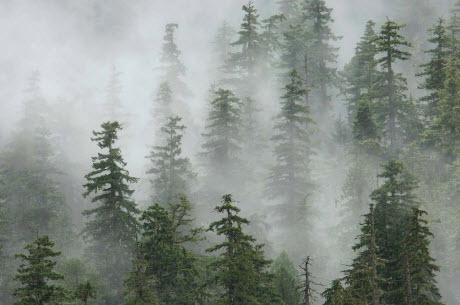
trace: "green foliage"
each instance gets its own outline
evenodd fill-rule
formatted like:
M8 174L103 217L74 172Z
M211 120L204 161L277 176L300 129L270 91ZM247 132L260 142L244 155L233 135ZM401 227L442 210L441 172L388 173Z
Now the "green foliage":
M87 281L82 283L81 283L77 286L75 291L74 294L74 298L81 301L84 305L87 305L89 300L91 299L95 299L96 297L96 291L91 282Z
M65 298L65 290L60 286L52 282L64 278L61 274L55 273L54 268L57 263L51 259L58 256L62 253L51 250L54 244L46 235L38 238L32 243L25 247L29 254L17 254L14 256L24 262L18 267L18 274L13 278L22 285L14 291L13 295L18 298L14 305L34 305L57 304Z
M406 25L401 25L391 20L388 20L382 27L380 32L375 39L378 54L382 54L378 59L378 63L380 63L383 69L383 73L381 74L377 83L381 87L380 100L378 104L377 115L381 125L386 127L386 132L387 140L391 149L396 149L397 145L398 125L403 119L405 114L405 106L407 102L405 95L407 87L405 78L399 73L395 73L393 65L397 60L404 61L410 59L410 53L401 49L404 47L412 47L400 33L401 29Z
M324 291L321 295L324 299L324 301L323 305L351 305L351 303L347 300L346 302L346 297L345 291L340 279L337 279L332 281L331 286ZM357 304L358 303L353 303L353 304Z
M355 140L359 142L371 140L379 140L379 129L375 120L373 112L372 105L369 101L365 100L360 100L357 104L356 115L353 124L353 136Z
M196 304L201 297L197 281L196 256L184 245L196 242L201 229L191 228L192 219L190 218L191 206L187 199L183 197L179 203L171 204L168 210L156 204L151 206L143 212L141 218L143 230L141 243L139 249L141 258L134 264L133 268L144 268L144 273L138 272L133 276L141 276L144 287L153 286L161 304Z
M271 168L267 190L271 197L281 199L283 217L290 220L290 225L300 224L304 224L309 213L307 203L307 198L313 187L311 180L309 167L310 157L312 153L310 142L310 136L312 120L309 115L309 108L303 102L303 98L306 89L302 89L302 82L299 75L295 69L290 73L291 83L285 87L285 93L282 97L281 107L281 111L277 118L277 122L275 128L276 133L272 138L274 145L274 155L276 159L276 164Z
M216 232L217 235L225 237L225 241L217 244L212 247L207 249L206 252L219 252L219 259L210 266L217 269L217 273L211 281L221 287L224 290L216 301L216 304L229 304L233 305L240 304L281 304L272 282L272 277L266 270L271 262L265 259L260 245L254 245L255 239L251 236L244 233L241 226L249 224L249 220L241 217L237 214L241 211L235 206L231 195L224 195L222 201L222 205L216 207L216 211L224 214L223 218L210 224L209 230Z
M92 171L85 176L87 182L84 186L86 190L83 196L96 195L90 200L98 206L84 211L85 216L91 217L87 222L83 233L85 238L89 240L91 244L88 250L91 258L98 264L99 272L108 277L114 296L112 302L120 302L121 297L119 296L122 284L122 273L128 270L129 261L128 257L132 250L139 227L136 216L139 212L135 203L130 197L134 191L129 188L129 183L135 183L138 179L130 176L125 168L126 164L123 159L119 148L114 147L115 142L118 138L117 133L121 128L120 123L116 122L106 122L101 125L103 131L93 131L94 138L92 138L103 152L99 152L97 157L93 157Z
M149 156L149 158L152 164L147 173L152 174L153 178L151 181L153 190L153 197L154 201L159 203L165 207L168 203L178 202L182 196L190 194L190 180L194 179L196 175L192 170L189 159L182 157L182 141L183 133L186 127L180 124L181 118L177 116L172 116L167 119L167 123L161 128L163 144L162 146L154 146Z
M274 261L271 268L271 273L273 274L273 278L274 284L281 299L285 305L298 305L302 298L301 294L298 289L300 285L299 274L286 252L282 252Z

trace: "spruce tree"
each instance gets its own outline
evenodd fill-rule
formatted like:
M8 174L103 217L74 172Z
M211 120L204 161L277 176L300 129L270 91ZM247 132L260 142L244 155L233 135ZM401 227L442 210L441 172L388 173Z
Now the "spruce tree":
M428 222L423 217L428 213L415 206L412 211L408 221L408 226L404 241L406 248L407 262L410 281L409 287L411 291L411 295L413 300L413 304L418 304L437 305L441 304L441 298L435 277L440 268L436 263L430 253L430 240L433 236L428 226Z
M331 15L332 9L326 6L325 0L305 0L302 5L303 17L308 27L311 41L310 58L310 76L312 86L318 90L319 100L317 105L320 113L324 113L329 108L330 98L328 89L336 83L336 68L333 67L336 63L338 48L334 47L331 42L341 39L333 33L331 29L331 25L334 21Z
M301 299L301 295L297 288L300 286L299 276L298 272L294 266L287 253L283 251L274 261L271 268L271 272L274 276L273 280L276 288L281 299L285 305L296 305L300 303Z
M431 36L428 42L434 45L432 49L430 49L424 52L430 56L429 61L421 66L424 70L416 76L424 77L424 81L420 87L421 89L425 89L427 91L427 95L421 98L420 100L427 103L425 113L426 120L429 122L438 117L438 113L439 93L441 89L443 89L446 76L445 73L445 68L448 61L449 54L449 48L450 38L443 18L440 18L437 24L428 30Z
M181 52L178 47L175 40L175 31L178 29L179 25L175 23L170 23L165 26L165 33L163 37L163 42L161 52L162 77L162 82L168 82L173 92L181 97L187 97L191 94L190 90L185 83L183 79L186 73L186 69L180 58Z
M217 235L225 237L225 241L217 244L212 247L207 249L206 252L219 252L219 259L210 266L217 268L217 275L211 280L222 288L222 292L215 304L241 305L239 304L281 304L272 283L272 278L266 269L270 266L270 261L265 259L260 245L255 245L255 240L252 236L248 235L243 232L243 226L251 223L247 219L239 216L240 209L235 206L231 195L224 195L222 201L222 205L216 207L216 211L224 214L223 218L210 224L209 230L216 232Z
M394 160L390 160L384 166L384 171L377 176L385 179L385 182L371 194L371 198L375 203L375 231L376 245L378 249L377 255L385 261L385 265L380 272L380 277L387 280L382 284L383 296L383 302L387 304L393 304L398 303L405 299L404 294L404 274L398 266L403 252L404 236L406 231L405 220L413 207L417 207L420 203L414 193L418 184L418 180L410 174L402 163Z
M277 163L271 168L267 188L269 196L281 200L281 205L280 209L283 218L283 222L289 221L290 227L303 226L307 223L308 216L311 212L308 205L308 196L313 192L313 185L310 175L309 163L312 150L309 142L312 120L309 115L309 108L303 102L305 91L302 86L302 81L296 70L292 70L290 76L292 82L285 87L285 93L282 97L281 107L281 111L277 118L277 122L275 128L276 133L272 139L275 146L273 153Z
M406 101L405 92L407 88L406 79L399 73L395 72L393 65L397 60L404 61L410 59L410 53L401 48L411 46L399 32L404 26L397 23L391 20L388 20L382 27L380 32L375 39L377 47L377 51L381 56L378 61L383 69L383 72L379 79L378 84L382 89L381 100L378 113L380 121L386 126L386 134L388 138L390 149L397 149L397 133L398 125L402 119L404 114L404 108Z
M324 302L323 305L351 305L353 304L348 301L346 301L345 292L344 293L345 290L340 279L336 279L331 282L331 286L324 290L324 292L320 295L324 298Z
M353 124L353 137L355 141L362 142L372 140L379 140L379 129L375 120L373 112L372 105L369 101L364 99L358 102Z
M214 60L215 70L213 75L215 80L220 84L225 75L226 66L230 59L233 49L232 42L235 41L235 36L237 32L230 24L224 21L218 28L214 38L212 42L214 54Z
M79 300L80 301L85 305L87 305L90 300L92 299L96 299L96 291L94 287L91 283L90 281L86 281L82 283L81 283L77 286L75 291L74 294L74 298Z
M257 66L260 62L258 61L262 54L262 39L259 32L260 24L258 19L259 15L252 1L249 1L247 5L241 6L244 13L243 21L238 32L239 38L230 44L238 50L230 54L230 57L226 64L226 69L230 77L229 82L234 84L236 92L241 96L253 96L254 88L256 85Z
M446 79L444 84L444 88L440 91L440 98L438 106L439 116L434 122L434 127L439 131L435 134L440 142L439 144L447 161L451 163L459 156L460 150L460 132L459 128L460 124L460 69L460 59L452 59L445 68Z
M343 74L345 85L343 92L347 99L347 105L349 118L355 118L359 101L363 100L367 100L371 102L375 99L377 93L376 84L378 76L376 54L377 56L377 50L375 40L376 36L375 29L375 22L369 20L366 24L365 32L355 49L355 54L350 63L345 66Z
M450 11L451 11L451 16L450 21L448 27L453 39L452 44L453 42L452 49L452 56L456 56L460 50L460 1L458 0L454 3L454 4Z
M196 176L191 167L190 159L182 157L182 139L184 131L186 127L180 124L182 119L177 116L172 116L167 118L167 123L161 128L162 136L162 145L154 146L148 158L151 160L151 166L148 170L147 173L152 175L152 179L153 201L165 206L169 203L178 202L182 196L189 195L191 182Z
M154 99L154 103L152 109L152 116L155 120L155 124L160 125L166 123L166 118L172 115L173 109L173 94L169 84L167 81L165 81L160 83L156 95Z
M64 278L61 274L56 273L54 269L56 262L52 259L59 256L62 253L53 250L54 243L45 235L36 239L33 243L26 245L25 249L28 251L28 254L17 254L14 256L24 262L18 267L18 274L13 278L22 285L14 290L13 294L18 300L13 304L18 305L42 305L58 303L64 300L65 294L65 290L53 282Z
M240 133L241 115L241 101L229 90L219 89L213 93L214 97L211 102L206 125L206 131L202 134L206 142L202 146L203 150L202 155L206 168L209 179L213 180L216 185L223 185L238 176L238 172L240 169L240 161L239 156L241 149L241 137Z
M109 279L113 293L105 299L107 304L119 304L121 300L122 274L129 269L129 256L133 248L136 236L139 230L139 224L135 216L139 213L136 203L130 198L134 191L129 187L129 183L135 183L138 179L131 176L125 168L126 164L122 157L120 149L115 146L118 131L122 129L120 123L108 121L101 125L102 131L93 131L94 140L103 152L99 152L97 157L93 157L92 171L85 176L87 181L84 185L86 191L83 196L95 195L91 200L97 207L86 210L82 213L89 218L83 231L83 235L92 244L88 250L91 257L99 266L99 271Z
M143 230L139 251L142 258L145 262L145 271L142 276L146 279L152 279L154 290L158 297L160 304L196 304L200 299L200 295L197 282L197 278L196 257L191 251L187 249L186 245L196 242L200 230L191 228L191 222L194 220L190 218L191 206L186 198L182 198L180 202L171 205L168 210L156 204L151 206L142 214L141 218Z

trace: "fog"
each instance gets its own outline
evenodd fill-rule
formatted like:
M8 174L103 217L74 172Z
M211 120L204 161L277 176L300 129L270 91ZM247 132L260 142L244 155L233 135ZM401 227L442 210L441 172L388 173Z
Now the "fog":
M193 93L184 99L189 108L190 114L184 138L184 153L196 168L199 178L193 189L199 189L203 173L199 166L203 132L208 111L208 89L215 80L212 73L216 68L212 43L218 27L225 21L238 30L243 16L242 7L247 0L161 0L111 1L84 0L78 1L44 0L38 1L15 0L0 0L0 145L0 150L9 143L22 115L24 101L27 97L27 81L35 70L40 73L40 89L54 116L48 126L55 139L54 146L73 167L61 170L78 182L83 182L83 175L90 171L91 159L97 152L97 147L90 139L92 130L97 130L105 119L104 112L108 85L113 68L120 72L119 79L121 87L120 99L126 114L122 120L125 127L119 136L121 148L130 174L141 179L135 188L134 197L144 209L149 203L149 179L146 174L147 162L146 157L155 141L159 126L151 119L153 100L161 80L161 66L160 55L166 23L177 23L176 42L181 52L180 57L186 68L184 81ZM315 212L311 235L315 235L315 248L307 250L314 260L312 272L316 274L318 281L328 285L350 262L352 249L342 250L339 242L340 236L337 227L340 223L343 186L347 173L347 155L343 148L318 144L311 166L315 183L318 187L313 195ZM327 0L327 5L333 9L333 32L343 38L334 44L339 47L337 65L339 71L354 55L355 45L363 34L365 23L372 18L377 24L377 30L388 17L400 23L408 23L407 32L411 41L416 36L426 39L426 31L439 17L447 15L454 0L420 1L431 8L428 16L414 14L412 9L419 1L375 0ZM344 98L335 89L332 94L332 106L327 119L317 124L320 138L331 138L334 131L334 120L338 118L348 119ZM262 105L267 126L271 125L270 119L277 115L282 86L267 83L267 87L259 93L265 97ZM248 216L261 215L277 201L264 200L258 189L250 198L258 203L248 207L243 213ZM272 249L271 255L277 255L283 249L282 232L272 225L266 235ZM263 20L278 12L276 0L256 0L254 4ZM459 285L447 284L441 267L440 280L442 292L448 292L449 304L460 304L460 295L451 288ZM81 206L72 205L74 227L81 229L84 220L80 212L89 203L82 199ZM422 93L416 88L420 81L411 75L408 83L416 96ZM418 62L413 61L402 68L407 71L416 71ZM243 209L245 199L235 194ZM262 176L257 185L266 183ZM272 221L269 215L265 222ZM420 18L427 18L418 24Z

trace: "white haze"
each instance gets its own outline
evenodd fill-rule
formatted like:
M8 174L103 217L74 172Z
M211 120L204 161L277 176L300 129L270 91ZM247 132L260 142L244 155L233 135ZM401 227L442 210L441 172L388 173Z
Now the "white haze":
M122 72L120 79L123 89L121 96L124 105L132 115L126 131L120 136L123 144L122 149L130 171L135 176L144 177L146 156L157 126L149 126L152 96L159 83L159 57L165 24L174 22L179 24L176 37L187 72L186 82L193 92L193 97L188 100L196 130L188 130L186 143L190 146L183 150L194 160L200 146L198 137L204 125L207 88L213 80L209 77L212 67L211 44L218 26L225 20L238 29L242 16L241 7L247 0L116 0L108 1L86 0L28 0L0 0L0 148L5 145L21 113L27 79L34 70L40 71L42 93L51 106L65 100L74 106L67 115L87 134L78 134L82 144L65 149L73 152L82 173L86 172L90 164L90 157L96 150L95 144L90 142L91 130L99 128L102 118L95 117L105 100L106 89L113 64ZM340 70L353 54L355 44L362 34L366 20L373 19L379 24L387 17L396 17L398 22L404 22L403 16L410 15L410 11L401 11L389 4L398 1L376 0L327 0L328 6L333 8L334 32L344 37L338 44L340 48L338 65ZM344 160L338 159L328 166L329 170L324 177L314 177L326 183L318 192L319 205L326 209L317 219L317 233L323 241L324 257L335 270L329 270L325 279L319 274L320 280L328 283L330 274L340 271L346 261L340 258L334 245L333 227L338 219L336 203L340 196L344 174ZM263 18L276 13L276 0L256 0L255 4ZM435 6L439 11L439 16L445 15L452 0L439 0ZM337 111L342 112L341 99L336 97ZM316 158L331 160L320 153ZM322 267L318 266L315 271L321 272ZM277 88L268 88L277 93Z

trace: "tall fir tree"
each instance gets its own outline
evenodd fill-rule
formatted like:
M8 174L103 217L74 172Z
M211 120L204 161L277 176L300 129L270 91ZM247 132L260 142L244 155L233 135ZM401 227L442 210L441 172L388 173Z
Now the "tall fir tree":
M85 175L87 181L84 185L86 190L84 196L94 195L91 200L97 207L86 210L82 213L89 218L85 225L83 235L91 243L88 251L91 257L98 266L100 272L106 275L110 282L112 290L104 298L105 304L118 304L122 301L121 290L123 282L122 276L129 268L129 257L132 253L135 240L139 230L139 224L136 217L139 213L136 203L130 198L134 191L130 189L129 184L137 182L137 178L130 176L120 150L115 144L118 138L117 132L123 128L117 121L113 122L108 121L101 125L102 131L93 131L94 140L103 152L99 152L97 157L92 157L92 171Z
M169 84L166 80L160 83L157 92L153 100L152 115L155 124L159 125L166 124L167 118L173 114L173 93Z
M410 279L410 285L409 287L414 304L441 305L441 298L435 277L440 268L436 263L430 252L430 240L433 236L428 226L428 222L423 218L427 213L419 208L413 208L408 220L408 227L404 242L406 246L407 255L408 275Z
M381 55L378 61L383 69L383 72L379 79L378 84L382 88L381 101L378 106L378 115L380 120L386 127L386 134L389 147L394 150L398 147L397 139L400 121L402 120L405 113L405 107L407 103L405 92L407 89L407 81L400 73L396 73L393 65L397 60L404 61L410 59L410 53L401 49L405 47L411 47L411 44L399 33L404 26L388 19L382 27L380 32L375 39L378 53Z
M241 6L244 13L243 21L238 32L238 39L230 44L238 50L235 52L231 53L226 65L226 69L230 77L227 81L231 84L233 84L235 92L240 96L254 96L254 89L257 84L257 80L258 66L260 63L259 59L262 55L262 39L259 32L260 30L259 15L252 1L249 1L247 5Z
M180 58L181 52L176 44L175 31L178 29L179 25L175 23L170 23L165 25L165 33L163 37L163 42L161 52L161 56L162 82L168 82L171 87L172 91L180 97L183 98L189 97L191 93L189 89L183 80L186 73L186 69Z
M225 72L227 68L227 64L231 58L234 46L232 46L232 42L234 42L237 32L228 22L224 21L218 28L216 33L212 42L214 54L214 64L215 68L213 73L213 77L216 82L221 86L222 81L225 77Z
M309 115L309 108L303 102L305 91L302 86L302 81L296 70L292 70L290 75L291 81L285 88L285 93L282 97L281 108L280 114L277 117L277 121L275 128L276 133L272 139L275 146L273 153L277 163L271 168L267 188L270 197L282 200L281 201L280 211L283 218L283 222L289 221L290 227L293 228L300 225L302 227L308 223L308 217L311 213L311 206L309 206L309 197L313 191L314 187L310 175L310 170L309 165L311 156L313 152L310 143L310 137L312 121Z
M214 92L209 111L204 133L202 134L206 142L202 146L203 150L202 154L207 176L215 185L224 187L227 184L235 181L239 174L241 167L240 152L241 154L241 136L240 132L241 116L241 101L229 90L219 89Z
M447 65L445 69L445 77L444 88L439 91L440 98L438 106L439 115L433 123L435 129L434 133L438 140L444 156L449 163L453 163L460 154L460 129L459 131L460 122L460 60L454 57Z
M145 268L144 277L153 279L153 287L154 291L158 297L160 304L179 304L188 305L197 304L200 300L201 296L197 280L198 275L196 257L185 245L192 244L197 241L198 235L201 230L197 229L191 227L193 220L190 216L191 210L191 206L186 198L182 198L180 202L172 203L167 210L157 204L151 206L142 214L141 218L143 230L140 246L140 253L141 257L145 262Z
M301 299L301 295L298 289L300 285L300 280L298 272L294 266L287 253L283 251L274 261L271 268L271 272L274 276L273 280L276 288L281 299L285 305L296 305L300 303Z
M330 87L336 85L336 66L338 48L332 45L332 42L340 39L340 37L335 35L332 31L331 26L334 21L332 17L332 9L326 6L325 0L305 0L302 4L302 14L308 28L311 41L311 47L309 52L310 62L310 77L312 86L318 90L318 103L315 108L317 108L320 114L324 114L330 105L330 96L328 91Z
M235 206L231 195L224 195L222 201L222 205L216 207L216 211L224 214L223 218L210 224L209 230L216 232L217 235L225 237L225 241L205 250L210 253L219 251L219 259L210 266L217 268L217 273L213 281L219 285L222 289L222 293L216 301L216 304L226 304L230 305L245 304L281 304L272 282L272 278L267 270L271 262L265 259L260 246L254 244L255 240L252 236L248 235L243 232L243 226L249 224L249 220L242 218L237 214L241 211Z
M13 294L18 300L13 304L18 305L35 305L58 304L65 299L65 290L54 282L62 279L62 275L55 272L54 268L57 262L51 259L58 257L61 253L53 250L54 243L45 235L36 239L33 243L26 245L25 249L28 251L28 254L18 254L14 256L24 262L18 267L18 274L13 278L20 283L20 287L16 288Z
M366 24L364 35L362 36L360 41L355 48L355 54L351 61L345 66L343 74L344 84L343 92L346 96L348 113L350 120L356 116L356 111L360 100L366 100L373 102L377 94L376 83L379 71L377 69L378 64L376 59L377 51L375 40L376 36L375 29L375 22L369 20Z
M429 41L434 47L424 52L430 56L429 61L421 66L423 70L418 76L424 77L424 81L420 87L422 89L427 90L427 95L421 98L421 101L426 102L425 116L428 123L437 118L438 114L439 93L441 89L443 89L446 76L445 73L445 68L447 64L449 55L449 51L450 37L443 18L440 18L437 24L428 30L431 35Z
M161 128L163 145L154 146L148 157L152 163L147 173L152 175L153 201L165 206L169 203L178 202L182 196L188 196L190 192L191 181L197 175L193 172L191 164L188 158L182 157L182 140L184 131L186 127L180 124L182 119L177 116L170 116L165 125Z

